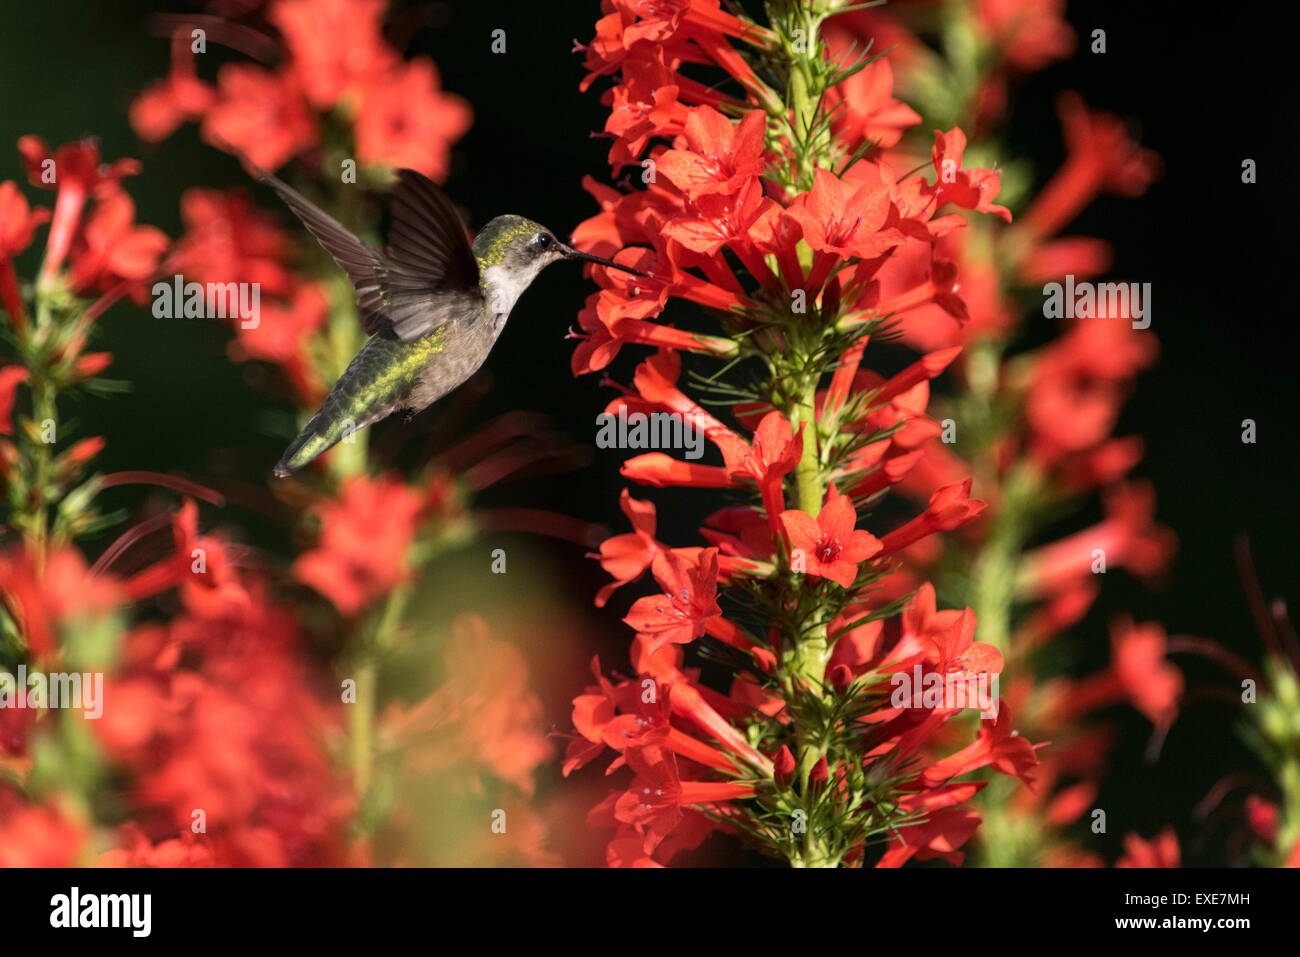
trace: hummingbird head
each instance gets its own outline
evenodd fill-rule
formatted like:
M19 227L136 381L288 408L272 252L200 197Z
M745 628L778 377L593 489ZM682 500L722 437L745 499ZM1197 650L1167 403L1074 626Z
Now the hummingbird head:
M478 233L473 244L473 251L479 265L483 283L499 314L508 314L515 301L545 267L559 260L568 259L591 262L641 275L638 271L605 258L582 252L562 242L546 227L520 216L507 214L492 219Z

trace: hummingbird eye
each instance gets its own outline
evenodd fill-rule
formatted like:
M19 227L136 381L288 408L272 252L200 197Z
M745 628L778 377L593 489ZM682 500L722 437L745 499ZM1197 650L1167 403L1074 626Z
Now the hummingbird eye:
M545 251L552 247L553 239L548 233L540 232L533 237L532 244L540 251Z

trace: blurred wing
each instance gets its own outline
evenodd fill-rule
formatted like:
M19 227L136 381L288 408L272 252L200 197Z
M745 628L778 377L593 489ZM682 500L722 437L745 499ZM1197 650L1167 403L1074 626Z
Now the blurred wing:
M481 300L477 266L460 220L451 204L434 184L412 170L401 170L393 204L392 242L386 257L280 179L244 159L262 181L270 185L345 272L353 284L361 320L368 335L390 328L403 341L412 341L426 335L456 316L473 309L476 299Z
M410 168L397 171L398 182L392 197L391 222L386 252L390 273L390 322L400 339L410 341L427 334L438 324L435 317L447 311L460 311L467 295L482 299L479 281L479 270L460 217L445 194L428 178Z

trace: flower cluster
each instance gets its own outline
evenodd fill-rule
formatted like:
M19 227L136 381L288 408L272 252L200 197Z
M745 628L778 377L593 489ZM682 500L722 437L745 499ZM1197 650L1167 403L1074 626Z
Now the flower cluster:
M266 294L254 322L232 315L231 358L272 368L256 378L309 413L361 342L362 332L347 282L239 191L193 187L182 196L183 235L174 243L153 227L138 225L122 179L141 170L133 159L104 164L93 140L51 149L31 135L18 144L31 185L57 191L52 211L34 206L15 182L0 183L0 304L18 355L0 366L0 482L7 506L0 529L0 667L102 676L102 714L93 721L20 687L0 711L4 863L127 866L332 866L370 863L554 863L546 826L531 807L533 772L551 753L525 660L480 618L450 620L446 645L408 605L428 564L486 531L524 529L595 546L589 525L536 510L474 508L477 493L533 469L571 467L576 458L536 414L508 413L461 442L430 444L409 480L361 435L329 457L323 481L283 483L267 507L300 528L301 550L287 562L238 543L239 530L209 527L224 495L178 476L138 472L87 474L104 439L66 440L59 418L61 400L78 392L105 393L109 354L86 351L100 314L125 296L143 304L156 278L254 286ZM199 120L207 137L277 169L294 157L310 158L319 172L322 144L353 136L363 181L379 184L387 166L410 166L441 178L447 171L449 146L469 125L465 103L439 91L431 62L403 60L381 37L382 1L280 0L263 10L284 41L245 23L198 17L203 36L281 63L279 68L227 63L211 87L195 76L196 35L182 18L175 27L171 76L143 92L132 108L133 124L144 139L162 140L183 120ZM140 482L169 488L181 501L149 500L141 516L92 561L84 545L127 516L98 508L103 491ZM50 230L38 279L24 284L15 261L46 222ZM434 803L449 812L433 829L404 809ZM510 827L494 833L490 809L509 815ZM341 193L361 188L345 175Z
M633 532L606 540L598 556L615 581L597 600L649 573L658 590L630 607L633 677L609 678L593 663L596 682L575 700L568 773L611 749L630 780L592 812L593 820L615 827L607 857L612 864L661 865L718 829L798 866L882 865L939 857L956 863L979 821L970 799L988 783L967 777L984 766L1029 783L1038 758L996 690L1003 661L996 647L977 639L972 609L941 610L909 555L978 520L986 503L971 497L970 479L931 484L923 511L904 521L875 516L941 433L927 409L931 380L951 364L961 349L937 347L890 376L864 366L865 349L919 310L938 309L960 326L969 318L946 237L967 227L961 210L1004 219L998 171L965 165L962 130L935 131L930 161L917 165L889 148L920 118L892 97L889 61L834 47L825 39L838 4L771 3L763 26L707 0L652 5L612 0L583 51L590 82L609 75L611 167L638 166L643 189L586 184L602 209L574 232L575 245L639 270L640 276L594 267L599 289L582 309L574 373L604 370L626 344L656 348L605 411L621 415L669 415L708 439L720 461L708 465L654 452L626 460L622 475L640 484L725 490L733 503L704 518L700 546L673 547L657 539L655 505L622 494ZM955 745L945 729L971 707L986 718ZM728 687L684 659L687 646L726 670ZM689 386L682 371L686 361L718 367ZM674 311L682 325L662 321L674 299Z
M1090 108L1073 92L1058 99L1067 152L1063 166L1032 196L1026 171L1003 155L998 136L1005 120L1008 83L1068 53L1074 39L1057 3L942 4L937 23L909 4L844 17L841 43L887 36L904 52L898 70L900 86L932 92L914 102L927 121L956 121L981 132L968 148L1007 167L1013 225L985 216L939 239L940 255L956 264L968 313L962 322L932 304L903 315L897 332L915 350L959 349L953 393L935 402L945 432L901 482L903 492L923 501L934 484L966 481L989 506L978 522L940 548L912 553L946 597L971 604L979 620L979 638L997 647L1007 661L1007 697L1029 736L1053 742L1040 755L1039 787L1014 791L995 782L978 799L987 819L978 843L982 863L1021 866L1101 864L1102 855L1079 847L1069 832L1094 806L1114 733L1096 720L1096 711L1125 700L1153 722L1157 744L1175 718L1184 683L1160 625L1119 618L1111 625L1111 665L1099 674L1079 675L1061 667L1060 650L1093 604L1106 574L1120 568L1149 581L1164 571L1174 549L1174 534L1154 521L1154 494L1149 484L1126 477L1142 457L1142 440L1112 434L1136 375L1155 361L1158 348L1139 283L1092 284L1110 270L1111 250L1103 240L1059 235L1099 195L1137 196L1159 173L1159 161L1118 117ZM1066 513L1100 492L1102 521L1041 545ZM1058 337L1028 350L1019 346L1028 327L1039 322L1062 324ZM1025 317L1025 302L1041 302L1043 319Z
M339 151L336 134L349 134L354 150L344 146L341 153L363 166L410 167L440 181L448 172L451 145L471 126L471 110L461 98L442 90L436 65L428 58L405 59L386 41L382 29L387 0L277 0L266 7L262 24L177 17L173 33L172 65L168 76L145 89L131 106L131 123L141 138L152 143L167 138L184 122L198 122L204 139L218 147L234 146L262 167L275 171L295 157L311 154L328 145ZM262 61L223 64L212 83L199 77L195 55L205 52L209 38ZM273 27L282 43L267 31Z

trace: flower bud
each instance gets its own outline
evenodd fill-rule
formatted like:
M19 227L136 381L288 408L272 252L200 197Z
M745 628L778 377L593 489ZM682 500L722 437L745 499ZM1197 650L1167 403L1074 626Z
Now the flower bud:
M773 758L773 770L774 778L779 787L785 788L791 783L796 767L796 763L792 754L788 747L783 745L780 750Z

